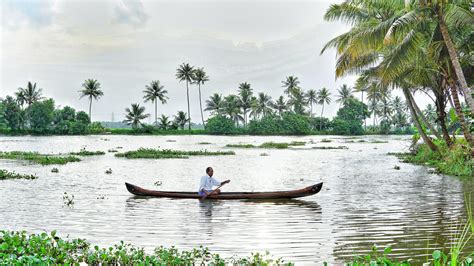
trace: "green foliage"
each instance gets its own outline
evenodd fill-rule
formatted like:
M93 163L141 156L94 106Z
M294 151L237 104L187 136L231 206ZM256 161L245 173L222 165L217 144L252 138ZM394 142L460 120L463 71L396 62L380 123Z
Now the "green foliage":
M275 115L269 115L261 119L260 121L254 120L249 123L248 130L249 133L255 135L305 135L310 133L310 125L307 117L305 116L292 113L288 112L283 113L281 118Z
M6 109L4 104L3 101L0 101L0 129L5 129L7 128L7 124L8 122L5 117L5 113Z
M8 95L2 103L4 111L3 114L4 120L6 120L7 125L11 130L16 131L20 129L21 128L22 116L23 111L21 109L13 97L9 96Z
M180 251L174 247L168 248L161 246L155 249L153 253L146 253L143 248L135 247L122 241L112 247L104 248L93 246L87 241L83 239L63 239L58 237L55 230L49 234L45 233L35 234L28 234L24 231L19 232L13 231L0 231L0 261L6 265L55 265L60 264L69 265L73 264L104 265L293 265L290 263L286 263L281 259L272 259L269 254L252 253L249 257L238 257L224 258L217 254L211 253L207 248L201 247L188 251Z
M205 156L228 155L235 155L235 152L231 151L221 151L213 152L205 150L197 151L182 151L167 149L151 149L141 148L134 151L130 151L123 153L116 153L115 156L118 157L124 157L130 159L135 159L144 158L153 159L176 158L189 158L189 156Z
M323 117L310 117L309 120L310 125L311 129L317 131L321 130L322 131L326 131L331 130L332 126L332 125L331 121L327 118Z
M104 155L105 155L105 152L101 151L88 151L84 149L82 149L78 152L73 152L69 153L70 155L85 156Z
M221 135L236 134L238 131L233 120L229 118L225 117L221 115L217 115L207 120L206 129L210 134L217 135Z
M245 148L269 148L282 149L286 149L290 147L291 146L302 146L306 145L306 142L296 141L292 141L294 142L288 143L270 142L266 142L258 146L251 144L227 144L226 147Z
M29 116L30 128L33 133L42 134L46 134L50 132L52 127L52 124L54 116L54 99L49 99L47 100L34 102L27 110Z
M69 162L77 162L81 160L77 157L73 156L59 156L43 154L40 154L36 152L10 151L12 152L0 152L0 159L24 160L29 161L43 165L58 164L65 164Z
M346 135L360 135L364 133L363 127L362 127L364 119L366 119L370 114L368 111L367 105L363 103L352 97L349 97L345 102L343 107L338 110L337 115L333 120L333 130L335 134Z
M6 170L2 169L0 169L0 180L11 179L35 179L39 178L35 175L20 174L15 172L10 172Z

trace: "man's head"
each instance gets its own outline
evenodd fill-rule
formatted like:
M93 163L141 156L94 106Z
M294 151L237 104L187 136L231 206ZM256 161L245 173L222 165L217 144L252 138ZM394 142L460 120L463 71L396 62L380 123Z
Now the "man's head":
M206 174L210 176L211 178L213 175L213 168L211 167L207 167L206 170Z

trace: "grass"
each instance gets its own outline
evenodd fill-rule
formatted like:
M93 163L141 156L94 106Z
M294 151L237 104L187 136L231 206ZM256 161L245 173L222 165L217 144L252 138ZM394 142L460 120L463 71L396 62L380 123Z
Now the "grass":
M180 251L174 247L166 248L162 246L155 248L152 253L148 253L142 248L126 244L122 241L112 247L106 248L91 245L86 239L63 239L57 236L55 231L49 233L29 234L24 231L0 231L0 263L7 265L76 265L82 264L93 265L293 265L295 264L285 262L281 259L273 259L268 252L264 254L254 253L247 257L235 257L225 258L215 253L211 253L208 249L201 246L190 251Z
M346 146L319 146L317 147L312 147L312 149L319 149L326 150L341 149L348 149L348 147Z
M13 179L35 179L39 178L35 175L20 174L13 171L13 172L8 171L3 169L0 169L0 180Z
M302 146L306 145L306 142L298 141L294 141L289 143L283 142L269 142L261 143L263 144L257 146L252 144L227 144L226 147L243 148L258 148L277 149L286 149L293 146Z
M391 155L395 155L404 162L434 167L438 172L445 174L463 177L474 177L474 161L470 155L469 147L464 139L458 140L450 149L444 142L438 141L436 142L439 152L434 152L425 144L420 144L414 154L408 153L388 153Z
M86 156L103 155L105 155L105 152L101 151L88 151L84 149L80 149L82 150L79 152L73 152L69 153L69 155Z
M12 152L0 152L0 159L4 159L21 160L29 161L43 165L60 164L65 164L69 162L77 162L81 160L77 157L73 156L60 156L56 155L40 154L35 152L10 151Z
M199 142L196 144L201 145L209 145L213 143L208 142Z
M141 149L126 152L122 153L116 153L115 156L118 157L124 157L130 159L146 158L153 159L176 158L183 158L185 159L190 157L188 156L205 156L228 155L235 155L235 152L231 151L221 151L213 152L205 150L195 151L182 151L167 149L153 149L139 148Z

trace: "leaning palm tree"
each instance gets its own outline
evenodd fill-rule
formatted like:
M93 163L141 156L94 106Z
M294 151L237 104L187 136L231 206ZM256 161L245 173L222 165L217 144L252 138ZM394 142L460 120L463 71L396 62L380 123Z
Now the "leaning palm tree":
M159 123L159 127L164 130L167 130L171 125L171 121L169 121L169 117L164 115L165 114L162 114L159 120L160 121Z
M179 81L186 81L187 98L188 116L188 129L191 130L190 105L189 96L189 91L188 84L191 83L192 85L194 78L195 74L195 70L193 66L191 66L187 63L182 63L177 70L176 76Z
M288 95L290 95L292 90L297 89L300 83L300 82L298 79L298 77L293 76L290 76L286 77L286 80L282 81L283 85L282 87L285 87L285 89L284 93Z
M91 114L92 99L98 100L103 94L102 90L100 88L101 84L96 80L92 79L86 79L82 85L83 89L79 91L81 95L80 98L86 97L86 95L89 99L90 104L89 105L89 117L92 121Z
M251 101L253 93L250 84L246 82L239 84L239 91L238 89L240 100L240 107L242 108L244 120L244 126L248 125L247 124L247 113L251 108Z
M318 98L318 104L322 104L322 108L320 118L320 130L322 130L322 120L324 109L324 105L326 104L330 104L332 100L330 96L331 96L331 93L324 87L318 91L317 100Z
M283 112L287 110L288 110L288 106L286 101L285 101L283 96L281 96L272 104L272 108L276 110L281 118Z
M221 113L223 106L224 102L223 101L222 95L217 93L214 93L210 98L209 100L206 100L206 106L205 111L211 111L211 114L215 114L219 115Z
M132 126L132 128L136 129L141 125L143 125L141 121L142 120L150 116L148 115L150 114L145 114L145 107L140 107L137 103L131 105L132 109L131 109L127 107L125 110L126 111L124 123L125 123Z
M203 68L200 68L196 69L194 77L194 83L198 84L199 92L199 98L201 117L203 126L205 127L205 124L203 114L202 103L201 92L201 88L200 88L205 82L209 81L209 78Z
M345 84L343 84L338 91L339 94L336 100L336 102L341 103L339 104L343 105L347 102L349 98L353 97L352 93L352 89Z
M160 85L160 81L156 80L151 82L150 85L146 85L145 89L143 92L145 93L144 98L145 102L152 101L155 105L155 126L158 126L157 109L157 105L158 99L163 104L165 104L169 98L165 95L168 93L167 90L164 90L164 86Z
M310 115L312 118L313 114L313 104L316 104L318 100L317 97L317 93L314 89L310 89L307 93L306 95L306 99L310 105Z
M180 129L181 128L183 131L185 126L189 121L189 118L187 118L187 114L186 113L182 111L178 111L177 115L175 115L174 119L174 123L176 123Z
M40 88L36 89L36 83L33 84L29 81L26 88L18 88L18 92L16 95L21 97L20 101L22 101L25 103L27 103L28 107L33 103L41 99L42 99L42 89Z

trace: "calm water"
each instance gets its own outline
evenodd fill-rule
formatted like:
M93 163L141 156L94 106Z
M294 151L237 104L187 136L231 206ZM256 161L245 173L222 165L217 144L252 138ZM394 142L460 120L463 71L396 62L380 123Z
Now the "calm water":
M57 230L62 236L79 237L104 246L123 240L149 249L161 245L188 249L203 245L226 256L236 255L248 255L253 251L269 251L275 256L306 264L324 261L338 262L355 254L368 252L373 244L380 246L392 245L396 258L412 258L421 261L436 248L449 247L456 228L466 217L464 193L474 191L474 182L431 173L427 168L401 163L386 152L403 151L409 146L408 136L368 136L360 138L383 140L389 143L346 143L354 139L333 136L291 137L147 136L88 136L62 137L0 137L0 151L20 150L47 153L65 153L82 149L106 151L113 148L124 151L145 147L152 148L227 150L224 146L230 143L249 143L258 144L268 141L308 141L306 146L286 150L234 149L236 156L194 157L187 159L164 159L160 160L115 158L111 152L103 156L86 157L80 162L57 167L60 173L51 173L52 166L42 166L18 161L0 160L0 168L25 173L36 173L40 178L36 180L0 180L0 229L24 229L32 232ZM163 190L195 191L206 166L213 166L218 180L231 179L231 183L224 187L224 191L257 191L295 189L321 182L325 184L319 194L298 200L256 202L252 201L208 201L135 198L125 190L124 181L145 187ZM74 208L64 207L62 198L64 191L75 196ZM313 146L335 146L346 145L349 150L327 150L309 149ZM323 138L330 138L332 143L320 143ZM104 174L107 168L113 169L113 174ZM472 241L465 250L474 250ZM160 187L153 185L157 181L163 181ZM401 169L395 170L394 165L399 165ZM201 146L199 142L211 142Z

